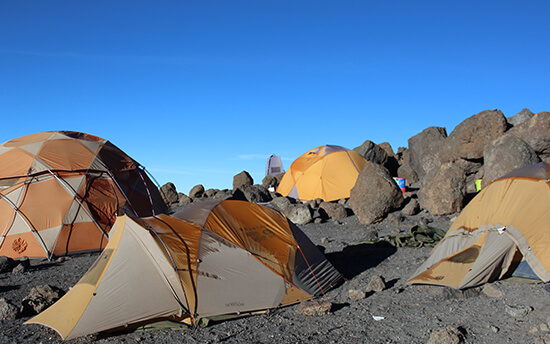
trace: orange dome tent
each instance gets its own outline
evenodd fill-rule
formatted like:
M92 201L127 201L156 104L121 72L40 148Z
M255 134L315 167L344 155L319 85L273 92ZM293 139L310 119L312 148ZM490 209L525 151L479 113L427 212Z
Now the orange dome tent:
M143 167L107 140L88 134L65 131L56 131L33 134L10 140L0 145L0 256L17 257L49 257L78 251L102 249L106 244L108 233L118 214L125 212L139 216L149 216L166 211L166 207L157 187L148 176Z
M57 302L25 323L37 323L54 328L65 340L97 332L120 329L126 330L145 325L154 329L156 322L167 320L175 327L179 323L199 325L201 320L227 318L252 314L318 296L341 281L342 277L304 233L279 212L265 206L242 201L227 200L201 203L189 207L173 216L163 215L137 219L126 216L118 217L107 246L94 265L70 291ZM190 218L198 223L189 222L180 218Z
M283 195L302 200L311 200L319 198L327 202L350 197L350 191L355 184L358 176L366 163L366 159L356 152L339 146L330 145L326 145L309 150L294 161L281 180L277 189L277 192Z

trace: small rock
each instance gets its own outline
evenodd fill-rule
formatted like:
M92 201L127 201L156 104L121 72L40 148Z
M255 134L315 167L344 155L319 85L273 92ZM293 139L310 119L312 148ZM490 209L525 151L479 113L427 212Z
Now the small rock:
M43 310L47 308L62 297L65 292L59 288L47 285L41 285L32 288L29 293L28 296L23 299L21 309L21 313L27 315L31 315L40 313Z
M366 298L366 292L361 290L349 290L348 293L348 298L352 300L357 300Z
M537 325L535 325L531 327L528 331L529 334L534 334L538 332L539 332L539 326Z
M390 235L393 235L394 236L401 233L401 229L396 227L392 228L390 231Z
M0 298L0 321L11 320L12 320L16 319L18 312L17 308L12 304L4 298Z
M458 344L463 342L465 338L463 334L457 328L450 326L438 329L431 334L427 344Z
M387 288L384 279L381 275L376 275L371 278L371 279L368 285L367 286L367 291L371 291L378 292L382 291Z
M402 210L402 214L409 216L412 216L418 214L420 210L420 207L417 199L410 199L409 201Z
M11 271L15 265L15 261L11 258L4 256L0 256L0 273L5 273Z
M501 297L504 295L504 292L499 289L499 288L492 284L486 284L482 290L482 291L486 296L494 298Z
M423 225L428 225L434 221L433 218L427 217L422 217L420 221L420 225L425 224Z
M297 313L301 315L308 316L321 316L326 314L331 310L332 304L328 301L318 301L320 302L312 301L304 301L298 306Z
M24 264L20 263L12 270L12 274L17 275L24 273L27 270Z
M68 258L64 256L60 256L62 257L58 257L55 261L57 263L62 263Z
M505 309L507 313L511 316L515 318L520 318L525 316L533 310L533 308L529 306L517 305L505 305Z
M388 214L386 218L386 222L392 224L399 224L404 221L404 217L402 213L400 212L393 212L389 214Z
M378 238L378 232L373 229L369 229L365 234L366 234L364 240L366 241L371 240L377 238Z
M321 240L321 243L326 244L330 242L330 241L327 237L323 237Z
M330 219L343 219L347 217L347 213L346 208L342 205L338 203L330 202L322 202L318 206L321 211L325 213L323 214Z
M534 344L550 344L550 334L546 334L540 337L535 339Z
M497 333L501 330L497 327L493 325L491 325L490 328L492 332Z
M288 219L295 223L295 224L302 225L306 224L312 221L312 217L311 210L309 206L304 204L298 204L292 207L292 208L287 215Z

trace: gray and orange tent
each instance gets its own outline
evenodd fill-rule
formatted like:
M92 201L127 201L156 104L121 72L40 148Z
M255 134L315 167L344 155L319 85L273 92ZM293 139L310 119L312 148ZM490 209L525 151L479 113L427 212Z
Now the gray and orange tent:
M310 150L298 157L291 165L282 178L277 188L277 192L284 196L290 197L301 200L311 200L319 198L327 202L350 197L350 191L354 186L360 173L366 163L366 159L356 152L340 146L330 145L325 145Z
M197 204L171 216L162 215L140 219L122 216L117 219L108 244L93 266L69 292L53 305L27 322L40 324L54 328L65 340L93 333L147 325L154 328L152 324L160 321L196 325L204 319L246 315L312 298L340 282L342 277L303 232L280 213L268 207L243 201L226 200Z
M31 257L48 257L81 251L102 249L106 245L108 233L118 214L125 212L139 216L149 216L164 212L166 207L158 188L149 177L143 167L110 142L95 136L77 132L58 131L33 134L10 140L0 145L0 255L16 258L24 256Z
M547 163L541 163L516 170L494 181L484 188L463 210L453 223L446 235L433 250L428 258L417 270L408 283L442 285L459 289L472 287L496 280L514 274L517 268L522 266L544 282L550 281L550 171Z

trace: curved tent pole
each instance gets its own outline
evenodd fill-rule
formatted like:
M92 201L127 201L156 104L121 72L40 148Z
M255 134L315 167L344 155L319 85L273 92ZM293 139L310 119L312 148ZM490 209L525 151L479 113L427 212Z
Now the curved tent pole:
M144 221L140 218L136 218L141 221L142 224L146 226L148 230L154 234L162 244L166 253L170 259L173 268L175 272L179 277L180 273L174 260L166 244L155 230ZM182 303L174 289L170 283L169 284L175 298L178 303L184 309L193 317L194 316L191 312L185 289L182 282L181 283L181 278L179 278L181 287L185 298L185 302L187 306ZM170 226L168 226L180 239L183 243L185 247L187 247L186 243L173 230ZM197 298L196 291L196 287L193 283L193 289L195 293L195 298ZM156 220L162 221L161 219L155 216ZM191 275L191 269L189 266L189 272ZM190 280L193 281L192 277Z
M66 190L71 191L75 194L74 195L73 200L76 200L79 205L79 209L83 209L92 220L94 223L100 230L107 239L108 239L108 235L105 231L98 223L94 217L90 214L86 208L78 198L78 192L72 188L72 186L62 178L61 178L50 170L47 171L58 181L61 186L64 186ZM85 178L83 178L79 187L81 186ZM87 175L89 170L87 170L85 174L85 176ZM78 172L76 171L70 171L73 172ZM102 173L104 172L99 172Z
M163 195L165 199L166 197L166 196L162 190L160 185L156 179L145 167L140 165L143 169L143 170L146 174L153 182L157 187L162 197ZM153 205L152 201L152 197L151 200L151 204ZM154 207L152 207L154 213ZM147 187L148 193L149 191ZM155 213L154 215L156 215Z
M146 182L142 174L142 167L143 166L139 165L137 170L139 171L138 175L142 181L145 188L147 192L148 197L150 202L153 214L153 216L156 215L155 212L154 206L151 194Z
M359 173L361 172L357 167L355 163L351 157L349 153L350 152L346 150L346 153L348 157L352 163L357 172Z
M91 220L101 232L106 240L110 239L109 238L108 234L105 230L97 221L92 215L87 207L85 207L79 197L78 191L73 188L65 179L59 177L57 174L50 170L47 171L58 181L58 183L68 191L74 193L73 200L78 203L78 209L77 214L81 209L88 215ZM79 185L78 189L79 191L85 180L89 173L90 169L87 169ZM71 222L71 229L76 219L76 215ZM59 237L57 237L54 246L56 248ZM53 256L53 252L51 252L49 259ZM81 198L84 200L86 199L85 195ZM105 172L97 171L101 174ZM68 252L68 247L66 247L66 251ZM88 189L86 186L85 193ZM69 171L72 172L79 172L77 171ZM63 222L65 224L65 218ZM69 241L67 240L67 246Z
M15 219L15 214L19 214L24 221L28 228L36 239L43 250L46 254L49 260L51 260L51 254L48 249L44 241L32 223L24 213L19 210L20 208L0 192L0 197L4 200L9 204L10 204L13 210L13 214L12 224ZM24 198L23 194L26 195L30 181L28 180L30 176L27 176L27 179L23 182L21 187L24 188L17 200L17 204L21 204ZM7 234L7 226L2 235L2 244Z
M116 179L111 171L107 169L106 173L110 176L117 188L123 196L127 203L131 209L132 213L135 217L139 217L133 206L130 201L128 197ZM116 207L119 208L120 208L120 206ZM118 198L117 201L118 203Z

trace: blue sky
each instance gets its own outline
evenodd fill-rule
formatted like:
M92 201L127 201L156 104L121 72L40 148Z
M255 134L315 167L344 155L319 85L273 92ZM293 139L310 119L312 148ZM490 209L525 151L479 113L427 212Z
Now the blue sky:
M287 168L295 158L311 148L330 143L352 149L367 140L390 143L394 149L407 146L407 140L429 126L446 127L448 135L461 121L481 111L498 108L509 118L526 107L535 112L550 111L550 43L550 2L544 1L280 1L109 1L0 1L0 142L31 133L53 130L70 130L86 132L108 139L146 167L161 185L171 180L179 191L187 194L194 185L201 184L208 188L232 188L233 176L247 170L258 184L262 181L268 156L278 154Z

